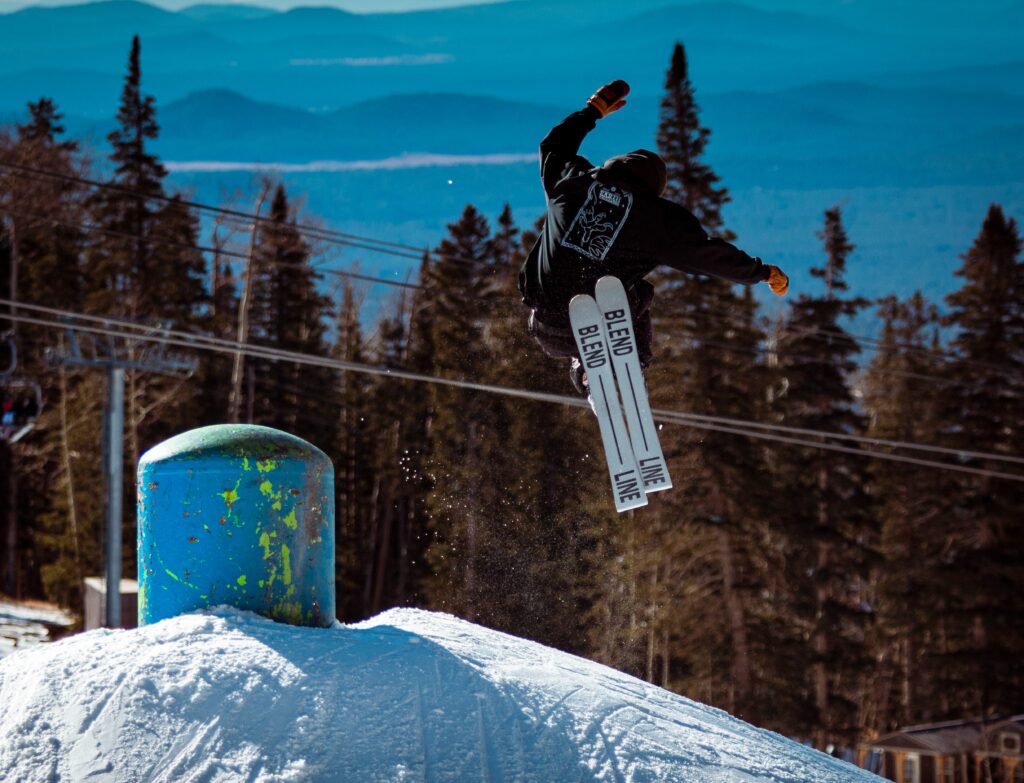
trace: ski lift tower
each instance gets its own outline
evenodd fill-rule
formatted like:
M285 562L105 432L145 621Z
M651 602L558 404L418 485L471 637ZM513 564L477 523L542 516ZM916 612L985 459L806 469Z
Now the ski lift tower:
M129 340L120 346L110 337L103 344L89 340L89 349L84 352L74 326L69 325L67 331L69 349L63 352L51 350L46 354L49 361L58 366L106 370L108 377L108 398L104 418L104 436L107 470L106 600L106 627L117 628L121 623L121 527L123 507L124 378L126 370L156 373L184 378L190 377L199 365L196 358L170 352L160 340L159 328L149 337Z

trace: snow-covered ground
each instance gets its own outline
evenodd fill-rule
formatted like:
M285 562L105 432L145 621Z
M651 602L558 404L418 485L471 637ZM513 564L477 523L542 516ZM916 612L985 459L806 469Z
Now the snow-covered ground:
M69 628L74 622L74 618L68 613L58 608L42 605L18 603L0 599L0 659L19 649L29 647L48 641L51 636L51 630Z
M877 777L791 741L598 664L444 615L411 609L392 610L359 625L319 629L283 626L249 613L223 607L128 631L98 630L19 652L0 661L0 778L21 781L243 781L266 783L273 781L531 781L539 783L578 781L660 781L825 783L880 781Z

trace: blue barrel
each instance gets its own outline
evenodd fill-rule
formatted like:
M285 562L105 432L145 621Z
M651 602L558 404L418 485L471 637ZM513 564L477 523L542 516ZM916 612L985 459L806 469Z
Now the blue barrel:
M327 455L306 441L276 429L251 425L216 425L188 431L157 445L144 454L138 467L138 527L139 625L151 623L197 609L226 604L290 624L327 627L336 620L334 561L335 553L333 467Z

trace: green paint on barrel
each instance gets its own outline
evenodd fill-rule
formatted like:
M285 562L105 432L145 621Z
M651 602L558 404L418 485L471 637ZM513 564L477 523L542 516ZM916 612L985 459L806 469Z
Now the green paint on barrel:
M238 488L240 484L240 481L236 483L234 488L225 491L219 494L224 498L225 503L229 509L233 508L235 502L239 499Z
M221 425L188 431L149 450L139 463L139 539L140 625L225 602L283 622L327 627L335 619L333 469L327 456L310 444L282 431L251 425Z
M290 549L286 544L282 544L281 549L281 557L283 565L283 581L285 585L291 585L291 579Z

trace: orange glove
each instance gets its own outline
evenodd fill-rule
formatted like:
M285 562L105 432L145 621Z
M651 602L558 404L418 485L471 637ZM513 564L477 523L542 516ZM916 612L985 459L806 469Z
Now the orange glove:
M772 292L778 296L785 296L788 290L789 284L789 280L786 274L777 266L771 265L767 265L770 272L767 282Z
M627 103L624 99L630 89L628 84L622 80L616 80L603 86L594 93L586 103L597 109L601 114L602 118L623 107Z

